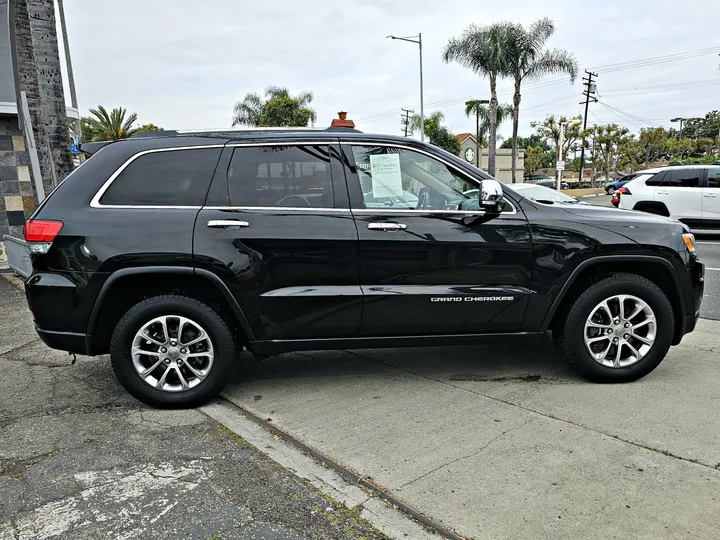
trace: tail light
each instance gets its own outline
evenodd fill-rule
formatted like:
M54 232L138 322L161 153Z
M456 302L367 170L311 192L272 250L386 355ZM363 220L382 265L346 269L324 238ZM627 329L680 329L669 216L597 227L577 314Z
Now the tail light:
M24 235L30 249L31 253L38 253L42 254L47 253L52 243L59 233L63 226L63 221L28 220L24 226Z
M623 194L632 195L630 191L627 187L622 187L617 190L618 195L619 194Z

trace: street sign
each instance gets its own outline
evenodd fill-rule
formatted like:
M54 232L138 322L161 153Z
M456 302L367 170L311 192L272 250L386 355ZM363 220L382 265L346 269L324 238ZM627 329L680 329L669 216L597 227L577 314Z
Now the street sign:
M79 149L77 144L72 144L71 147L71 153L76 154L77 154L81 153Z
M557 160L556 170L560 171L564 171L565 169L565 161Z

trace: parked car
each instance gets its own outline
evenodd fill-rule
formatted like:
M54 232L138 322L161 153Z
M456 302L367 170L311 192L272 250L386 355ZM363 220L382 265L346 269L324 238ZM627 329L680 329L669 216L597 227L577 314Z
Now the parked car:
M24 226L34 268L25 289L39 337L52 348L88 355L109 354L118 381L136 398L155 407L198 406L219 393L228 382L243 348L260 357L301 350L476 344L499 340L539 342L550 329L561 357L588 379L601 382L627 382L646 376L664 359L668 349L696 327L703 291L703 270L687 227L674 220L592 206L539 203L504 185L463 160L426 143L401 137L363 134L354 130L311 130L291 129L214 132L165 132L160 136L81 145L90 157L40 205Z
M641 171L637 177L624 186L619 198L619 207L623 209L632 209L674 218L686 224L693 229L720 229L720 166L712 165L687 165L653 169Z
M633 174L628 174L616 180L606 183L604 187L605 191L610 195L613 195L618 189L622 187L638 175L638 173L631 173Z
M510 184L511 188L525 197L535 201L544 203L575 204L588 204L576 198L550 188L535 184Z
M548 188L555 189L557 185L555 180L540 180L535 183L535 185L542 186ZM565 181L561 181L561 190L565 190L569 189L569 184Z

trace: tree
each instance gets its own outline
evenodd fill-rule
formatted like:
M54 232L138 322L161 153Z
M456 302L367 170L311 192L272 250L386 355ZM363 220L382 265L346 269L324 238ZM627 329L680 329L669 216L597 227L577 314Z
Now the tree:
M484 139L490 128L490 112L489 107L481 102L481 100L471 100L466 103L465 113L467 117L479 119L479 125L476 125L476 138L479 148L488 142ZM508 104L498 104L496 126L499 128L504 121L511 117L512 113L512 106Z
M531 126L536 129L538 135L554 146L556 156L559 155L561 160L565 159L568 151L582 136L583 132L579 123L582 118L580 115L569 119L564 116L556 117L552 114L546 117L542 122L532 122ZM562 148L558 147L560 143L561 127L565 123L565 134ZM588 135L592 130L587 130L584 134Z
M667 156L668 131L661 127L656 128L642 128L640 131L639 142L643 149L645 154L645 166L648 167L650 163Z
M302 92L295 97L291 96L287 87L268 86L265 91L265 100L257 93L247 93L242 101L235 102L232 126L243 125L253 127L282 127L286 126L301 127L306 127L309 123L314 124L317 118L316 111L308 106L314 99L313 93L309 91ZM274 100L272 111L266 112L267 105ZM287 100L295 101L297 105L291 103ZM304 119L304 123L300 124L296 123Z
M445 127L441 125L444 120L444 114L440 111L435 111L424 119L425 135L430 143L443 149L455 155L459 154L461 147L458 137ZM414 133L420 129L420 116L416 114L411 117L410 126L411 131Z
M507 29L511 23L496 23L489 26L470 25L460 37L450 39L444 49L442 57L446 63L455 62L470 69L477 74L483 77L488 77L490 86L489 129L488 154L488 172L491 176L495 176L496 162L497 122L498 115L497 80L507 72L506 59L506 41Z
M641 168L645 160L645 152L643 147L639 140L636 139L634 135L629 135L618 145L618 154L617 169L619 169L629 173Z
M608 180L611 169L611 163L613 159L617 157L618 149L622 147L627 137L629 130L616 124L609 124L607 125L598 125L594 127L594 137L596 146L602 158L605 172Z
M694 118L687 121L683 128L683 135L696 139L701 138L706 138L717 139L720 135L720 110L714 110L706 114L704 118Z
M532 146L539 147L545 152L550 152L551 148L545 138L538 134L534 134L528 137L518 137L517 140L518 144L518 148L528 148ZM501 148L512 148L512 139L508 139L502 143Z
M534 174L536 170L542 168L545 157L545 151L540 146L529 146L525 148L524 168L525 176L530 176Z
M96 141L117 140L127 138L134 134L137 130L131 126L137 121L137 114L133 113L126 117L127 111L123 107L114 108L110 113L101 105L96 109L90 109L91 117L82 117L81 122L82 130L85 141Z
M135 129L136 133L153 132L164 131L164 129L155 125L151 123L147 124L144 124Z
M545 50L545 44L555 31L554 23L548 18L544 18L532 23L527 30L520 24L513 24L506 27L506 47L505 54L506 74L514 79L512 152L512 183L516 182L517 141L519 122L519 114L521 99L521 89L523 81L530 81L539 79L545 76L556 74L568 74L571 84L576 79L578 70L578 63L573 54L563 49ZM562 148L559 153L562 157Z

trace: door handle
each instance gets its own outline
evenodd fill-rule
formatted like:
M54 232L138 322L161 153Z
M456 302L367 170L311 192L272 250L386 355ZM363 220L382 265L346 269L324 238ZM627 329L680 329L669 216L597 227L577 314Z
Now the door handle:
M209 220L207 223L207 227L212 228L223 228L234 229L244 227L249 227L249 222L245 221L230 219L223 220Z
M714 194L705 194L704 197L711 198L716 198L716 195Z
M403 230L407 229L407 224L397 223L377 222L375 223L368 223L368 229L371 230L394 231L395 230Z

